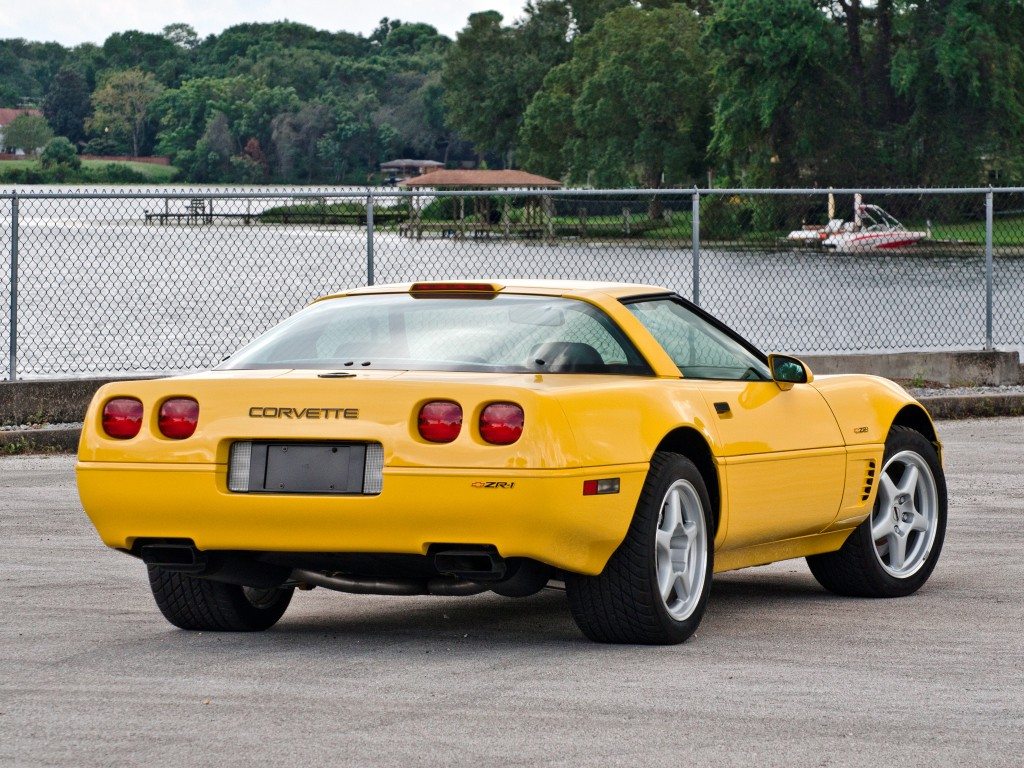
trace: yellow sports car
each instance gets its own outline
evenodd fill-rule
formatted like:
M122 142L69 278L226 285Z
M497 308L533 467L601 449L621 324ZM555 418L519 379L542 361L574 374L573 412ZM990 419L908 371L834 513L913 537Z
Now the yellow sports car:
M105 543L144 561L157 604L170 623L187 630L266 630L282 616L296 588L322 587L349 593L526 596L563 581L572 615L585 635L597 641L660 644L683 642L702 619L714 573L803 556L821 585L838 594L883 597L909 595L924 583L937 563L944 535L947 499L936 430L924 408L893 382L864 375L815 376L793 356L765 355L717 320L669 290L651 286L584 282L490 281L421 283L372 287L324 297L252 342L211 372L165 379L113 383L98 390L86 418L76 467L81 501Z

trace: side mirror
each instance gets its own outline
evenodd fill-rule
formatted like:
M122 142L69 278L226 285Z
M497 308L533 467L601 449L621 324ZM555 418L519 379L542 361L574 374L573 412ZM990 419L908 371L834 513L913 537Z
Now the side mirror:
M791 356L772 354L769 358L769 365L773 379L782 390L788 390L796 383L809 383L813 381L813 374L807 365L797 358Z

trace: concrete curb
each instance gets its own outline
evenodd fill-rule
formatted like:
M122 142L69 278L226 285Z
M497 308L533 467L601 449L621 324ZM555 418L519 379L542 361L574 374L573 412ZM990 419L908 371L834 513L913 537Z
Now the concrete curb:
M69 453L76 453L81 431L81 426L56 428L37 428L13 430L0 430L0 455L7 453L46 453L50 452Z
M935 420L956 420L972 418L1007 416L1015 417L1024 416L1024 394L982 394L978 395L936 396L920 398L920 402L926 407ZM81 425L75 427L45 428L0 431L0 454L7 452L16 453L51 452L76 453L81 430Z
M919 399L935 420L947 420L1002 416L1024 416L1024 394L979 394L977 395L940 396L923 397Z

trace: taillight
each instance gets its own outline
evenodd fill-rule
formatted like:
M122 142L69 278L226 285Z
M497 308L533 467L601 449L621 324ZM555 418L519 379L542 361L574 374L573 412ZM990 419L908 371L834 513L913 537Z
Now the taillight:
M457 403L446 401L433 401L425 404L421 407L418 417L418 430L422 438L431 442L440 443L448 443L454 441L458 436L461 430L463 414L461 406Z
M481 437L488 443L499 445L508 445L516 442L522 434L524 423L524 413L522 407L513 403L492 403L484 408L480 416L479 429Z
M109 400L103 407L102 416L102 426L104 431L109 437L117 439L129 439L138 435L141 429L143 414L143 405L138 399L121 397Z
M158 416L158 426L161 433L165 436L172 439L184 439L193 435L197 427L199 414L199 404L192 398L173 398L167 400L161 405Z

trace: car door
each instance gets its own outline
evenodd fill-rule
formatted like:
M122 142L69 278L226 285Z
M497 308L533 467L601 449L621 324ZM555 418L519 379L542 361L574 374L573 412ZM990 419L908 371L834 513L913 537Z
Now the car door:
M728 494L728 521L723 550L814 534L821 531L835 519L841 504L846 472L846 451L838 425L825 399L810 384L796 384L785 392L773 381L724 381L702 380L701 391L715 417L713 427L720 440L719 454L725 459L725 477Z
M795 384L785 390L775 383L762 357L738 336L676 297L662 296L629 301L626 306L658 341L687 379L698 380L712 418L712 428L718 439L716 454L723 458L727 513L724 550L783 540L820 532L835 519L841 504L846 472L846 450L840 429L825 399L809 384Z

